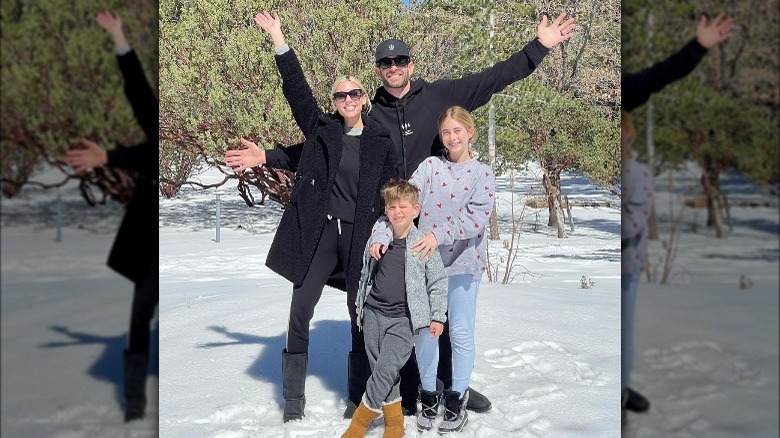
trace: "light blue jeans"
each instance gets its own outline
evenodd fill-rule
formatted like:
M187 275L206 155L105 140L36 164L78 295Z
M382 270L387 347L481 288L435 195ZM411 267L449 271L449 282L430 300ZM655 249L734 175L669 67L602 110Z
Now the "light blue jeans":
M640 277L622 273L621 278L621 395L628 386L628 384L633 363L634 345L633 332L634 334L635 307L637 290Z
M468 387L475 360L475 330L476 304L479 286L479 281L475 280L471 274L448 276L448 317L450 338L452 346L453 380L452 390L463 394ZM423 390L436 391L436 378L439 355L438 338L432 338L429 329L425 328L418 331L415 337L415 350Z

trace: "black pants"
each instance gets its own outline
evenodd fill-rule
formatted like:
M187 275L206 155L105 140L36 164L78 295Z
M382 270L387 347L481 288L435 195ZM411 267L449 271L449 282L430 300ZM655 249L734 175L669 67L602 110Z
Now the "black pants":
M328 221L321 236L311 264L303 281L299 286L294 286L291 302L286 344L287 352L291 354L307 353L309 341L309 326L316 306L320 298L327 281L333 273L345 268L349 259L352 240L353 224L334 219ZM348 302L352 302L351 318L355 321L354 308L355 292L348 294Z
M130 325L127 338L127 350L131 353L139 353L148 354L150 345L150 336L151 330L150 325L159 301L159 285L158 264L154 263L144 282L135 285L130 321Z

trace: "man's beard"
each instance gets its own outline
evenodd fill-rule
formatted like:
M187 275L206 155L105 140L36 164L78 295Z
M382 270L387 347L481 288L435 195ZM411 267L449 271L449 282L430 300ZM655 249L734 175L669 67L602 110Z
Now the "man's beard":
M403 89L409 84L410 80L408 73L405 72L402 76L402 79L400 85L396 86L391 85L389 80L387 78L383 77L382 83L385 88L398 89Z

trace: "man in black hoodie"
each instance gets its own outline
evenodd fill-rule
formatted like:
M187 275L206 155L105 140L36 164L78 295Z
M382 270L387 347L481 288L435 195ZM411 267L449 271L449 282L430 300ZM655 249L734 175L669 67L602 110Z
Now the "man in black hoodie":
M412 80L414 65L407 45L399 39L390 39L380 43L376 50L376 73L383 85L377 91L373 101L372 116L389 129L396 151L399 177L407 179L424 159L432 155L438 155L443 147L438 135L437 121L442 111L451 106L457 105L471 111L489 102L493 94L501 91L509 85L531 74L551 48L563 41L570 38L575 27L574 18L565 19L567 14L561 13L550 25L545 15L537 29L536 38L512 56L479 73L469 75L459 79L428 82L421 78ZM350 417L353 410L360 402L370 370L364 349L360 352L360 340L353 336L353 348L349 356L348 396L349 400L345 417ZM414 354L401 371L401 385L402 405L407 414L415 414L420 379ZM437 375L447 388L452 382L451 344L446 326L440 340L440 358ZM492 406L488 399L471 388L466 408L478 412L487 412Z
M690 41L681 49L666 59L655 64L648 68L636 73L622 73L621 78L622 108L628 112L646 103L652 94L660 91L669 84L685 77L692 72L707 53L709 49L730 38L734 26L733 19L722 12L709 22L706 15L701 16L695 32L695 38ZM649 400L640 393L627 386L630 379L633 359L633 332L637 284L638 278L632 278L623 271L621 286L622 335L621 344L621 378L622 406L624 410L640 413L647 412L651 406ZM621 196L623 202L628 196Z

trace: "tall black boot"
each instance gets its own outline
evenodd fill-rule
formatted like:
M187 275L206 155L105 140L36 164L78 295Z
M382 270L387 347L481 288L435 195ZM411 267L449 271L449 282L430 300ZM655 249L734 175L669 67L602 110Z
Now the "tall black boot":
M126 403L125 408L125 422L128 422L144 418L146 403L145 388L148 371L148 354L142 353L131 353L124 349L123 367L124 375L124 391Z
M355 411L360 404L363 396L366 390L366 384L371 375L370 363L366 353L350 352L348 358L348 395L347 406L343 414L344 418L352 418Z
M301 419L304 415L305 401L305 385L308 357L308 353L289 354L285 348L282 352L282 370L283 396L285 401L283 417L284 422L292 421Z

